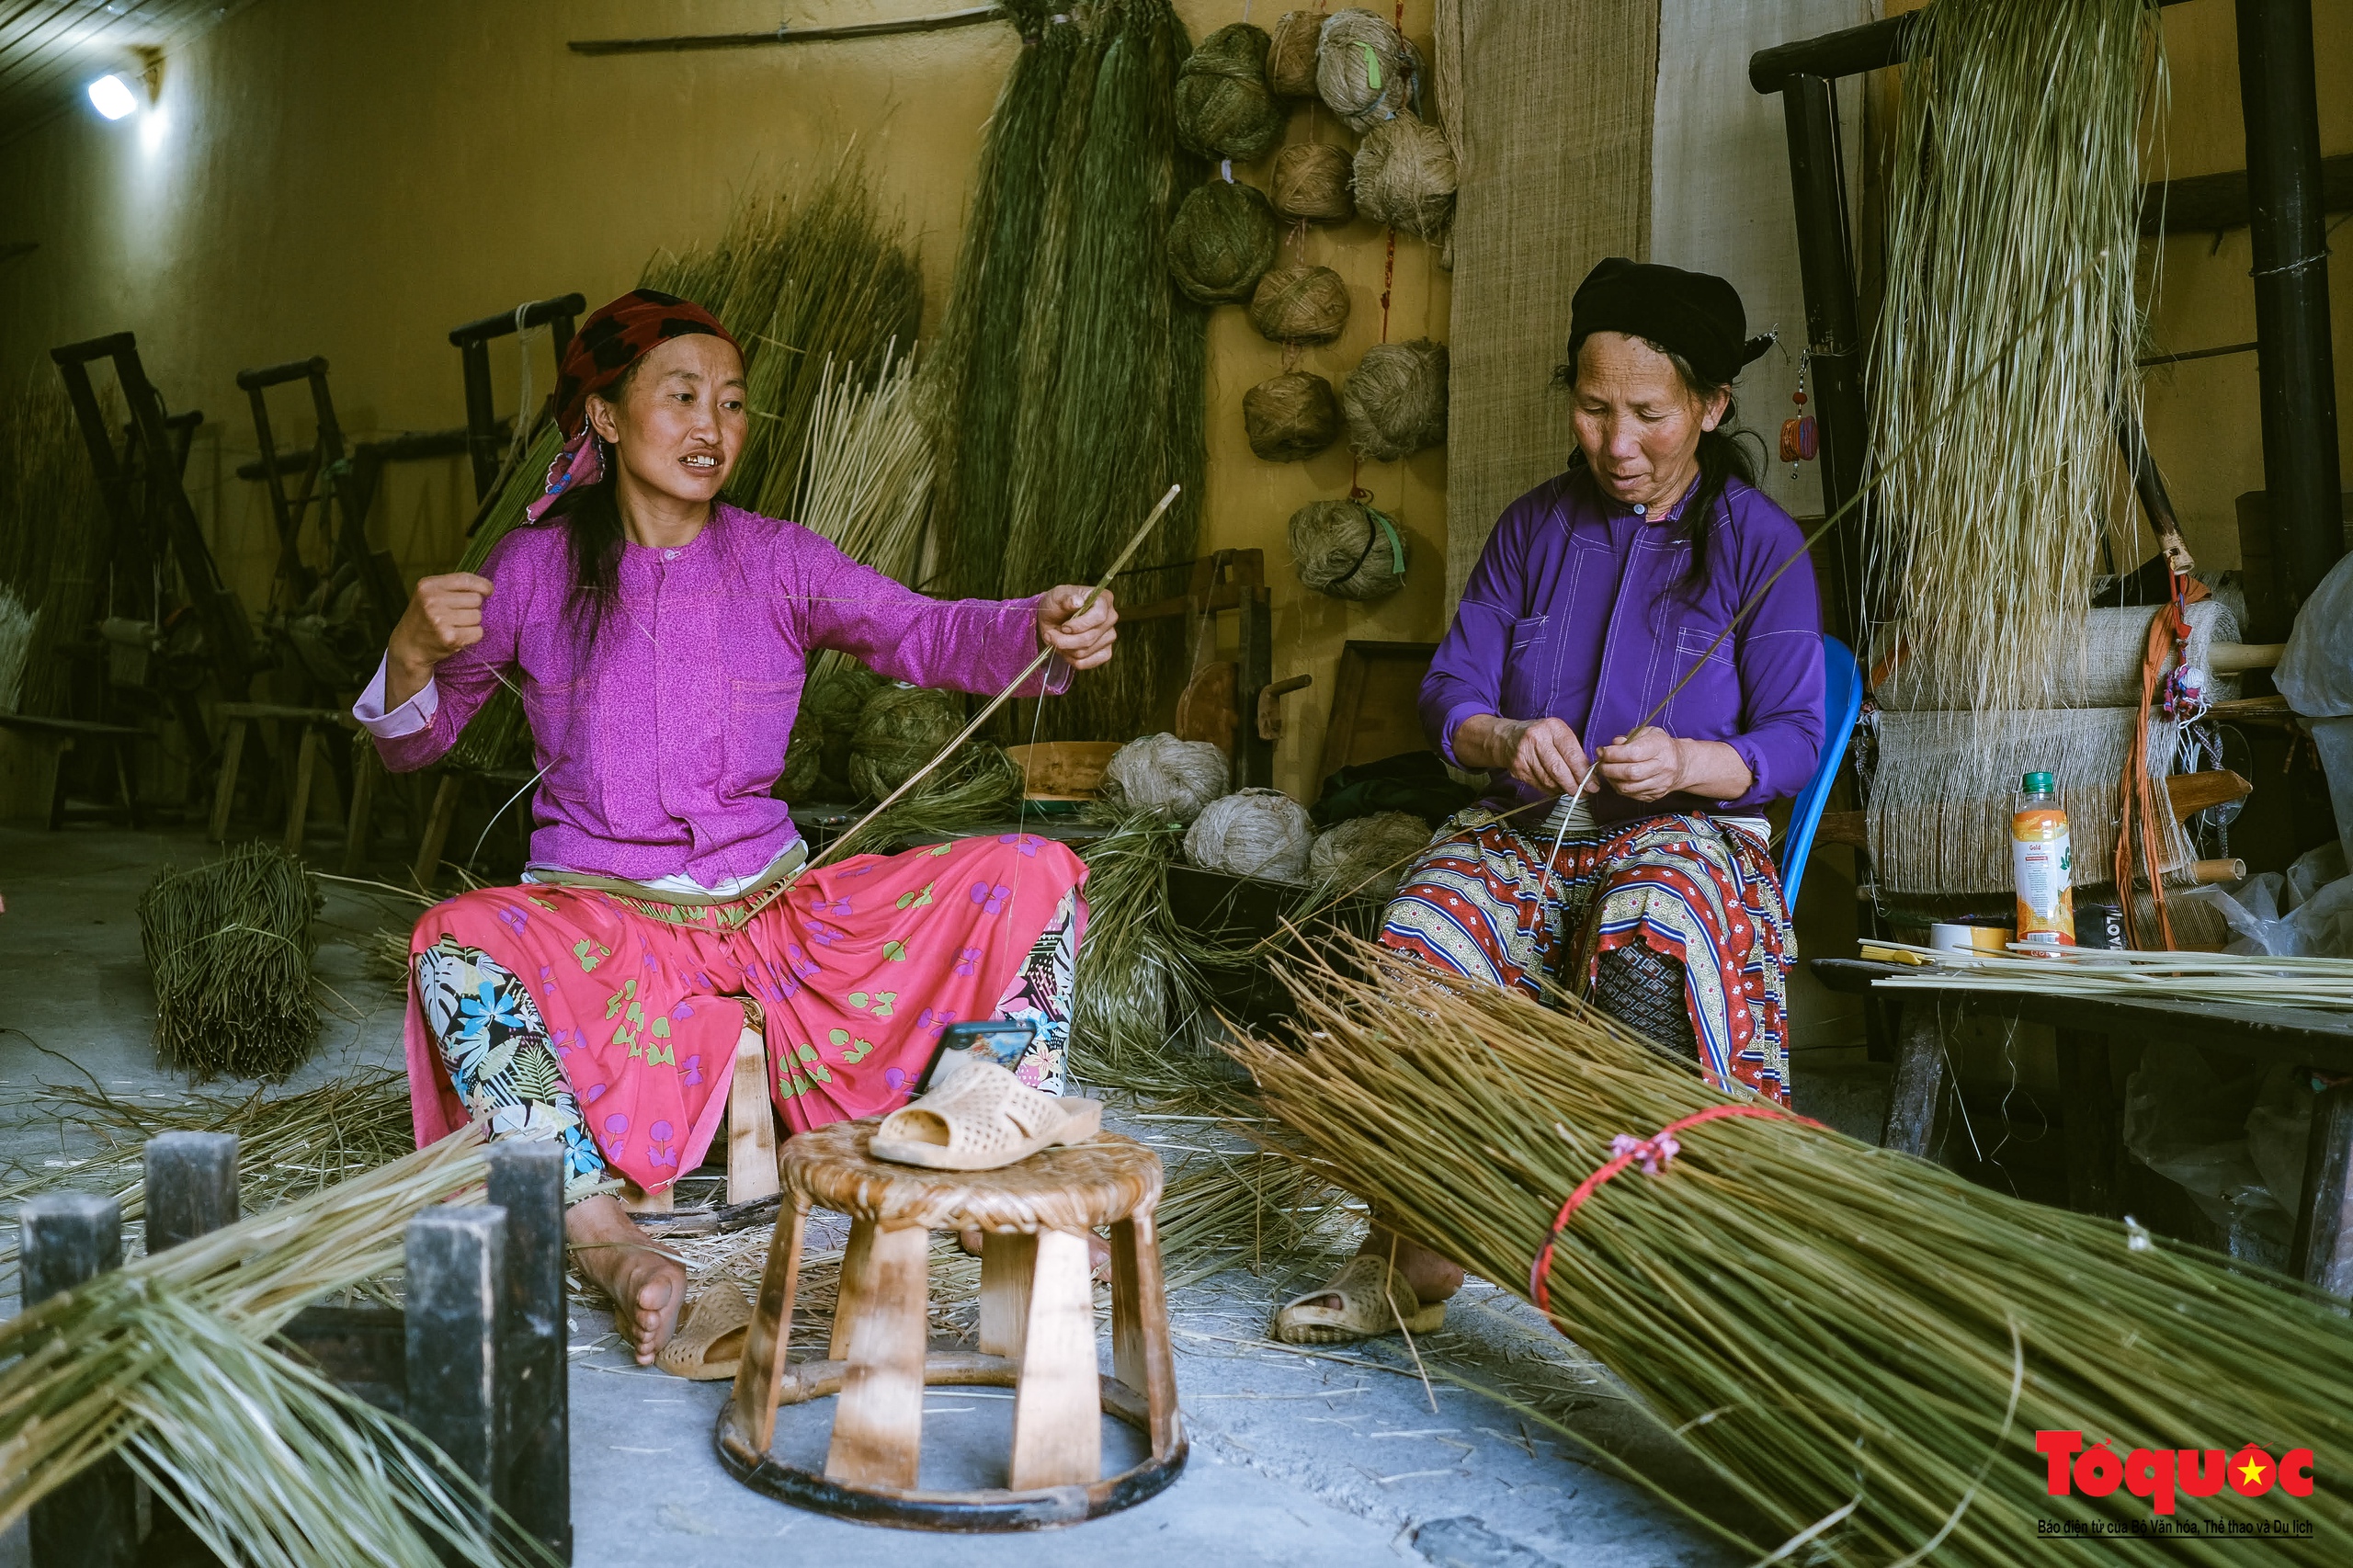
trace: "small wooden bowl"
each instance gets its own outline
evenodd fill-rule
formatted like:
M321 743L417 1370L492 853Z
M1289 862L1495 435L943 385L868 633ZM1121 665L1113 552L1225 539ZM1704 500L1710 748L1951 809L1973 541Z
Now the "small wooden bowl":
M1107 765L1124 742L1053 742L1006 747L1006 754L1023 771L1025 799L1036 801L1086 801L1097 798Z

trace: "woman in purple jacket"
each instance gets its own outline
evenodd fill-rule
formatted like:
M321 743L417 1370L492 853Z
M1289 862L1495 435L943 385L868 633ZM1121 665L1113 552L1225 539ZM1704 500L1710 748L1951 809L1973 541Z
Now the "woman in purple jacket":
M620 1303L619 1324L645 1364L669 1341L685 1292L684 1270L627 1218L698 1165L717 1131L737 1053L764 1056L769 1099L793 1131L896 1108L950 1023L1001 1017L1030 1021L1046 1045L1022 1075L1058 1092L1085 868L1064 846L1019 833L812 867L785 804L774 798L811 652L836 648L909 683L993 692L1013 682L1045 644L1057 654L1029 696L1110 658L1116 617L1108 593L1081 614L1086 590L1064 586L1020 602L937 602L857 563L812 531L718 501L748 430L741 353L722 324L690 301L640 290L591 314L567 350L556 402L567 443L525 522L493 549L481 572L425 578L356 712L392 769L420 768L446 753L491 693L518 683L540 767L525 884L472 891L428 911L414 932L406 1046L419 1144L474 1121L495 1136L556 1140L567 1153L567 1233L578 1263Z
M1383 920L1382 945L1446 971L1539 994L1547 983L1579 991L1719 1085L1789 1103L1784 984L1795 947L1768 848L1766 807L1798 791L1813 771L1823 738L1824 667L1817 592L1800 528L1754 485L1753 465L1731 435L1733 379L1770 340L1747 340L1738 293L1722 278L1611 257L1596 267L1575 292L1567 360L1555 378L1570 392L1578 446L1566 471L1514 503L1494 529L1420 692L1425 727L1451 763L1501 778L1501 794L1450 821L1407 873ZM1360 1254L1328 1286L1283 1308L1276 1333L1292 1342L1328 1342L1438 1326L1461 1270L1376 1221Z

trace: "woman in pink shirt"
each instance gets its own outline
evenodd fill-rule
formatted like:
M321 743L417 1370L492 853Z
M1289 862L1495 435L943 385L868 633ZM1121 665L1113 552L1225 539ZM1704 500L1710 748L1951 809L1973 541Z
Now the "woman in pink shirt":
M1082 905L1083 864L1063 846L1018 833L814 868L783 803L773 798L812 652L837 648L907 683L995 693L1048 646L1056 653L1032 696L1111 657L1116 615L1108 592L1082 613L1078 586L1007 603L935 601L855 562L812 531L717 501L747 434L742 356L722 326L693 303L640 290L590 315L566 352L557 406L567 441L526 522L491 551L482 572L423 579L357 712L393 770L418 769L441 756L499 685L519 687L540 768L526 883L464 893L427 912L413 936L407 1056L420 1144L473 1120L504 1136L559 1139L567 1150L567 1232L580 1265L611 1293L642 1364L669 1340L685 1292L685 1274L627 1218L623 1195L642 1202L698 1165L716 1131L739 1039L759 1039L772 1101L790 1131L885 1111L904 1101L942 1030L960 1019L1028 1018L1060 1054Z

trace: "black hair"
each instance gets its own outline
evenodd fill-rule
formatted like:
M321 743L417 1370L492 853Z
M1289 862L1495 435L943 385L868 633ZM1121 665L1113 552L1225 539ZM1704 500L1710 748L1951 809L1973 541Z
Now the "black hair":
M1715 429L1701 431L1697 446L1698 483L1680 517L1681 534L1690 547L1689 562L1677 587L1692 593L1704 585L1714 528L1714 514L1731 479L1756 485L1759 469L1742 437L1757 440L1752 434L1734 430L1737 411L1730 382L1712 383L1699 374L1683 355L1647 338L1637 339L1669 360L1688 393L1703 402L1721 392L1727 400ZM1572 338L1565 361L1554 368L1552 384L1574 391L1580 354L1586 338ZM1566 464L1573 481L1597 495L1598 489L1581 445L1572 450Z
M548 515L563 519L573 564L572 610L585 614L591 637L600 625L606 607L617 599L625 532L617 499L618 450L608 450L604 475L597 483L567 490L551 507ZM634 379L638 364L632 363L608 389L592 395L615 405L622 401ZM602 440L592 433L589 439Z

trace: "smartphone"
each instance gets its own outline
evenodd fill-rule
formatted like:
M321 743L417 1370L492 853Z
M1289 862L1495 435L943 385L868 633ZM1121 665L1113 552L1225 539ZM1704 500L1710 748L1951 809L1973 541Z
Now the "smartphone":
M1035 1037L1035 1027L1028 1022L988 1020L952 1024L944 1029L915 1089L918 1096L945 1083L958 1068L972 1061L989 1062L1014 1072Z

